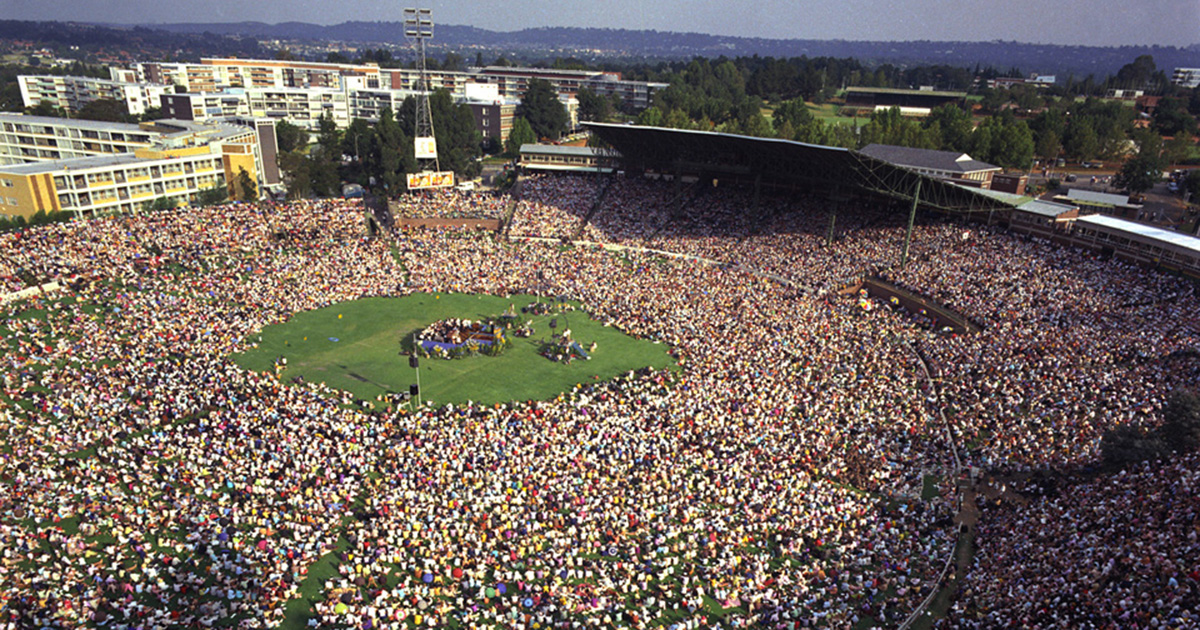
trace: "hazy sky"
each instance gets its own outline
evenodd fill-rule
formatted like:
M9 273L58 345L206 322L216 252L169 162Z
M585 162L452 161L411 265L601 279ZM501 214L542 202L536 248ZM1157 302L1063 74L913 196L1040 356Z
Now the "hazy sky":
M351 20L399 20L403 6L431 7L437 23L469 25L504 31L539 26L582 26L700 32L724 35L781 38L873 40L1015 40L1025 42L1085 45L1188 45L1200 42L1200 0L710 0L703 2L668 0L437 0L386 2L378 0L0 0L0 17L11 19L92 21L118 23L262 21L272 23L295 21L330 24Z

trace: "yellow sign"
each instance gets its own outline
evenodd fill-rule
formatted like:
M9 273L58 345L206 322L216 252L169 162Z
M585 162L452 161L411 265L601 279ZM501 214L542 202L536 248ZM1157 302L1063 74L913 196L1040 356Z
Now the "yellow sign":
M455 181L453 171L447 171L443 172L426 172L407 174L407 186L409 190L450 187L454 186Z

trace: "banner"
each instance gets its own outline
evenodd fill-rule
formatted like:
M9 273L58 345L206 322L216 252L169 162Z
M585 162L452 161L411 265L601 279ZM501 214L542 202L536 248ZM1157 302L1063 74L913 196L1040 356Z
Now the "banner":
M437 146L435 137L417 137L414 141L416 159L437 159Z
M455 180L453 171L435 172L430 171L412 174L407 174L407 188L410 190L450 187L454 186Z

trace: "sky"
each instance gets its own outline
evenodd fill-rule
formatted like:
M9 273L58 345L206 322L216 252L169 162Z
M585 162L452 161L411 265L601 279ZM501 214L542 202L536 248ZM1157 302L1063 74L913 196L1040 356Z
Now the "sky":
M353 20L397 21L405 5L433 8L435 23L474 26L500 32L540 26L596 27L706 33L720 35L785 39L984 41L998 40L1073 45L1188 45L1200 43L1200 0L708 0L696 3L673 0L433 0L390 2L367 0L0 0L0 16L6 19L61 20L114 23L223 22L256 21L272 23L291 21L332 24Z

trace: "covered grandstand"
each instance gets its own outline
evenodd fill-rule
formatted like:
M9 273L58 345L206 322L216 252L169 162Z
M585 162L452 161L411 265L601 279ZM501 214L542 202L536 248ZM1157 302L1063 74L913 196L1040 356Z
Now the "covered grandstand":
M621 156L625 172L668 175L680 182L693 179L723 185L727 182L754 187L754 204L747 211L753 216L758 213L757 202L761 188L797 190L831 199L831 223L835 221L838 203L854 196L881 198L906 205L909 213L909 229L903 258L907 260L907 243L911 238L912 224L918 207L961 215L1012 211L1014 204L1010 197L985 194L973 189L951 183L848 149L809 144L794 141L710 132L589 122L584 124Z

